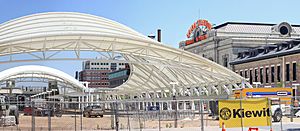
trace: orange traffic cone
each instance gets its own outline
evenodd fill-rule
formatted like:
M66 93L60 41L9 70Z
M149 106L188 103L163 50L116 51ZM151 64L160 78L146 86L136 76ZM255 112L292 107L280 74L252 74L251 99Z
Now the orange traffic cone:
M226 131L224 122L222 122L222 131Z
M258 128L251 128L251 127L247 130L250 131L259 131Z

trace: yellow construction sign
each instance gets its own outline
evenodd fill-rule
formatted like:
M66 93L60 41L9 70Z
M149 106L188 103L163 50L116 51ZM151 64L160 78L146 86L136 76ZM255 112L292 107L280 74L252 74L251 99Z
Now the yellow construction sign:
M258 98L260 99L255 99L235 100L220 100L219 103L219 124L221 128L222 126L223 121L226 127L226 128L237 127L241 127L262 126L270 126L271 122L270 115L271 114L267 98Z

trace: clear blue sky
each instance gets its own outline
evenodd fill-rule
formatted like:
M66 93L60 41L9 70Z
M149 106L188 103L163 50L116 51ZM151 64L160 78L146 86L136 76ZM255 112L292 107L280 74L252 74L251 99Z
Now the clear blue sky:
M208 0L127 0L0 0L1 9L0 7L0 23L23 16L36 13L57 11L62 12L68 11L75 12L79 12L91 14L114 20L130 27L145 35L156 32L157 27L162 29L162 42L170 46L177 48L180 41L185 39L185 35L190 25L199 18L206 19L212 23L217 25L228 21L245 22L256 22L273 23L275 24L284 21L294 24L300 24L299 9L300 1L294 0L287 0L285 1L279 0ZM73 76L75 70L81 70L81 65L79 61L68 61L66 62L46 62L24 63L17 63L0 65L0 70L5 69L19 65L30 64L34 64L45 65L59 69ZM71 66L66 70L66 65Z

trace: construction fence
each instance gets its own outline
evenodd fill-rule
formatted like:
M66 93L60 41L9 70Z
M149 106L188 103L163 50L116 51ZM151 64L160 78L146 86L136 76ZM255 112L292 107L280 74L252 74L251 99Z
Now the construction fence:
M225 123L226 131L248 130L249 127L257 127L263 130L285 130L292 127L285 124L287 123L295 123L294 128L300 127L297 123L300 123L297 112L299 107L294 107L295 103L279 100L269 100L268 98L266 108L256 114L257 117L259 114L267 116L261 119L261 122L265 122L266 126L259 126L251 125L249 121L245 120L251 116L247 111L245 103L241 102L243 100L239 100L238 104L234 105L235 111L231 110L231 116L235 116L240 117L235 121L238 126L230 128L230 125L224 121L224 115L227 120L225 113L229 116L228 110L223 110L218 107L223 100L175 100L153 101L122 101L76 102L42 101L33 101L25 103L20 102L16 103L7 103L1 105L0 116L0 130L42 131L51 130L125 130L146 130L151 129L160 130L180 128L189 128L202 131L221 130L222 126L222 123ZM278 122L274 122L274 113L271 108L275 108L276 107L280 108L279 116L282 116ZM257 104L257 100L256 102L252 102L253 105ZM250 114L253 116L255 112ZM268 110L270 114L268 118Z

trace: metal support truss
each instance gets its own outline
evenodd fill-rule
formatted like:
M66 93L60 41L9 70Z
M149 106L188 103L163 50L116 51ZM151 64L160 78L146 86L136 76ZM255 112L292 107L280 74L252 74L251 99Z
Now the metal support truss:
M149 38L117 22L103 18L86 14L76 13L61 12L59 13L45 13L32 15L14 20L1 25L0 48L0 64L11 62L26 62L52 60L89 60L97 58L105 58L109 61L115 61L118 55L124 58L117 61L129 63L131 73L128 80L109 94L107 98L112 99L112 94L122 95L137 96L142 93L151 94L155 94L161 92L163 96L170 96L173 89L170 82L179 82L175 87L176 94L183 96L204 95L208 97L226 94L231 94L233 89L237 88L245 79L228 69L198 55L183 50L170 47ZM247 87L252 87L246 82L244 82ZM158 98L156 96L151 98ZM114 96L113 98L119 98Z

